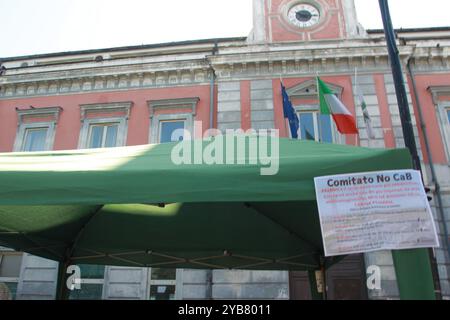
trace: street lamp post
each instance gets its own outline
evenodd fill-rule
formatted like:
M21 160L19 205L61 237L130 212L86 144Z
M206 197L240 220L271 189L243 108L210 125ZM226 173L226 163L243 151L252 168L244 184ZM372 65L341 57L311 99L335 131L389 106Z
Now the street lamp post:
M416 144L408 101L404 81L399 55L399 51L397 46L395 33L393 27L388 4L388 0L379 0L379 1L386 39L394 81L399 110L401 121L405 144L411 154L413 161L414 169L421 170L421 165Z
M400 294L401 299L410 299L414 300L423 299L432 300L436 299L432 271L430 262L430 258L426 249L409 250L393 251L393 257ZM380 7L392 71L401 121L405 144L409 150L413 160L414 169L421 170L421 165L416 145L409 107L398 49L388 4L388 0L379 0Z

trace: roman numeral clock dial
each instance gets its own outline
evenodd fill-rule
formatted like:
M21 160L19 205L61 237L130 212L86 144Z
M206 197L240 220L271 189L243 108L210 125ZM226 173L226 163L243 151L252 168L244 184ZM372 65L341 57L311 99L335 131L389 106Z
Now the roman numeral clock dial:
M288 12L288 21L292 24L300 28L309 28L319 23L320 19L320 12L315 6L308 4L302 3L304 4L298 4L292 7Z

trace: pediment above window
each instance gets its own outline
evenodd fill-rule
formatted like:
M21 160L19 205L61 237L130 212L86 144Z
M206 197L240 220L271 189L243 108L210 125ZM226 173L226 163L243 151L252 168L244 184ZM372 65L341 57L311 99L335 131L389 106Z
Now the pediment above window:
M151 119L157 110L166 109L190 109L193 116L196 116L197 105L200 100L197 96L192 98L170 99L159 100L155 100L147 101L149 109L150 117Z
M316 99L318 94L317 89L317 79L312 79L289 88L287 88L287 93L291 99ZM340 97L343 91L343 87L330 83L326 82L327 85L334 93Z
M118 116L122 117L128 120L130 115L131 109L133 102L115 102L113 103L89 104L80 105L81 113L81 120L82 122L87 119L91 117L110 117L113 113L116 117Z
M63 109L60 106L54 107L36 108L31 106L27 109L22 109L16 108L18 119L18 123L19 127L22 123L35 122L40 122L38 121L46 122L50 122L57 123L59 119L60 113Z
M450 97L450 86L430 86L428 89L429 92L431 92L434 104L437 105L441 102L441 98L444 97Z

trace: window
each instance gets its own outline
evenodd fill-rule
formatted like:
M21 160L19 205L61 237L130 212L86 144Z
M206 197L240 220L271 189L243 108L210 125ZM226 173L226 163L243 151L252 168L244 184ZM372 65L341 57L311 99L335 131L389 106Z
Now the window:
M318 112L320 111L312 110L303 110L297 112L299 119L299 139L317 141L329 143L340 143L340 136L335 127L335 125L330 115L323 115Z
M83 265L79 265L79 266L81 270L81 275L82 279L102 279L104 278L105 270L105 266L101 265L87 265L81 264Z
M444 147L446 150L447 154L447 158L450 164L450 101L439 101L437 105L437 113L439 121L439 126L443 139Z
M49 129L48 127L44 127L42 128L29 128L25 130L25 136L23 146L21 151L31 152L32 151L42 151L46 150L46 140Z
M172 137L172 134L178 129L184 129L187 131L192 133L193 124L196 113L197 105L199 101L198 97L193 98L174 99L166 100L162 100L148 101L149 112L151 121L150 122L151 128L149 141L152 143L163 143L182 140L186 138L182 136ZM173 111L173 113L166 113L167 109ZM159 113L162 111L166 111L163 113Z
M150 289L149 296L150 300L175 300L176 280L176 269L167 269L151 268L149 274L150 272Z
M81 136L79 144L79 148L84 148L88 149L95 148L107 148L124 146L126 141L126 120L118 118L106 118L104 119L89 119L85 120L80 135Z
M75 290L71 291L69 296L69 300L102 300L103 284L82 283L81 285L81 289L79 290Z
M83 265L79 265L81 272L81 289L71 291L69 298L71 300L101 300L103 296L103 288L104 282L105 266L101 265Z
M440 124L441 124L441 131L443 134L445 147L447 151L448 162L449 161L450 163L450 102L441 102L439 107L440 115L443 118Z
M116 103L87 105L81 105L81 118L82 124L78 148L107 148L124 146L126 144L127 128L128 120L132 104L131 102L120 102Z
M444 146L447 153L447 158L450 166L450 99L449 101L450 93L450 86L430 86L428 89L432 97L433 103L434 103L439 124L439 127L443 141Z
M331 115L320 115L318 102L314 102L318 100L317 83L317 79L310 79L287 89L288 96L289 96L299 117L299 139L306 140L310 140L320 142L341 144L344 143L344 139L337 130L336 126ZM327 86L331 89L333 93L339 97L342 96L343 88L332 83L327 82Z
M95 124L90 126L89 141L88 148L104 148L115 147L117 143L117 138L119 123L111 123L109 124Z
M33 108L17 111L18 119L18 129L14 146L14 151L19 152L46 151L52 149L55 135L56 124L59 118L59 114L62 109L59 107L52 107L48 108Z
M159 143L163 143L177 141L183 140L183 136L173 136L174 132L176 135L176 130L185 129L185 120L176 120L174 121L160 121Z
M12 252L0 252L0 300L16 300L17 286L19 279L22 261L22 254L16 252L10 251Z

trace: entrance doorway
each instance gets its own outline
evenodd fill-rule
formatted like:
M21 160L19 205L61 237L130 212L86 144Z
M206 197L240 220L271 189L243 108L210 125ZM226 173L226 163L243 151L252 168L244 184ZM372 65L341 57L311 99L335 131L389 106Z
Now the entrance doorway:
M363 300L367 299L366 279L364 257L361 253L360 255L352 255L347 257L326 271L328 300ZM290 272L290 296L291 300L311 300L309 281L307 272Z

